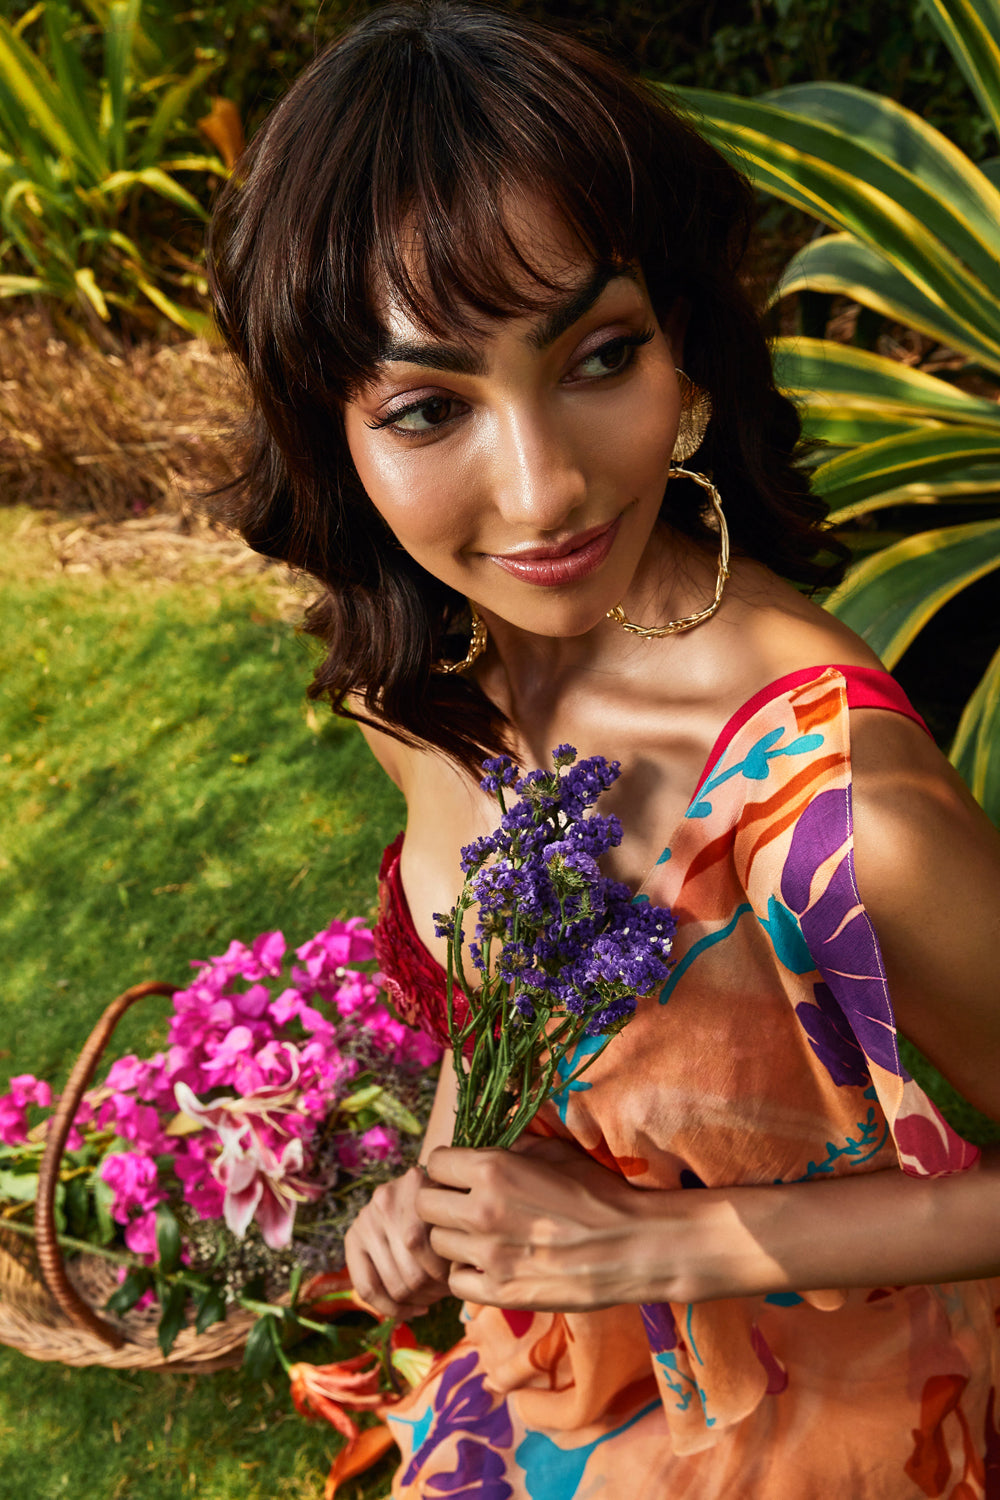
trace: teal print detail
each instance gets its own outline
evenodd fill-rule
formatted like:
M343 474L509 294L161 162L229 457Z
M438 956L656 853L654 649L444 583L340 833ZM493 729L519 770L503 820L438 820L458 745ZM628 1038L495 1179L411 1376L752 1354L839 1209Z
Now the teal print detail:
M621 1426L589 1443L573 1449L562 1449L543 1432L528 1432L513 1455L525 1474L525 1487L532 1500L570 1500L576 1494L590 1456L602 1443L620 1435L660 1406L660 1401L652 1401Z
M858 1166L870 1160L879 1153L889 1137L889 1125L885 1123L880 1135L874 1108L870 1106L864 1120L856 1122L858 1137L847 1137L842 1147L826 1141L827 1157L819 1163L810 1160L805 1174L793 1181L808 1181L818 1176L832 1174L836 1161L844 1159L849 1160L852 1166ZM877 1097L874 1087L870 1086L864 1093L863 1097L875 1101Z
M432 1404L419 1419L414 1420L392 1415L391 1420L402 1425L409 1425L413 1429L412 1436L412 1450L415 1454L427 1437L433 1423L434 1413Z
M669 846L662 851L655 864L660 865L670 860L672 856L672 852Z
M782 964L794 974L799 975L811 972L816 969L816 964L807 946L797 917L773 895L769 898L767 918L758 918L761 925L767 934L776 955Z
M801 1296L793 1292L778 1292L780 1293L767 1294L764 1298L765 1303L781 1307L790 1307L803 1304L804 1300Z
M742 903L736 910L732 918L724 927L706 935L693 944L672 972L660 993L659 1000L660 1004L666 1004L670 998L676 985L698 956L709 948L729 937L732 933L742 916L753 911L751 903Z
M592 1086L590 1082L577 1080L567 1083L579 1066L583 1058L601 1050L606 1038L602 1035L589 1037L584 1037L572 1051L561 1058L556 1069L557 1076L562 1082L562 1086L553 1090L551 1098L556 1104L560 1121L565 1124L571 1093L589 1090Z
M687 1342L691 1352L697 1360L700 1365L704 1366L704 1361L701 1357L694 1339L692 1330L693 1304L688 1304L685 1327L686 1327Z
M707 800L708 794L733 777L741 773L747 780L760 781L768 779L771 761L781 756L798 755L813 751L823 744L823 736L815 733L798 736L785 746L778 746L778 742L785 734L785 726L779 726L761 738L740 762L724 771L718 771L721 758L685 813L685 818L704 818L712 813L712 804Z
M640 893L633 896L631 904L637 905L649 904L650 900L650 896L645 893Z
M705 1393L695 1379L678 1369L675 1351L665 1351L654 1355L654 1361L664 1373L664 1381L670 1391L678 1398L674 1406L677 1411L683 1413L688 1410L696 1394L704 1410L706 1426L710 1427L715 1426L716 1418L708 1415Z

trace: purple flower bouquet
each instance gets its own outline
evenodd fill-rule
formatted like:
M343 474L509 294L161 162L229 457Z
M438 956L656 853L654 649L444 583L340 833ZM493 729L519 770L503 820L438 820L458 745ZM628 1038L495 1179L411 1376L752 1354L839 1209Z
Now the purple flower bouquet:
M308 1276L340 1267L345 1230L377 1185L415 1161L433 1093L438 1047L397 1020L380 993L371 932L354 918L329 926L289 955L281 932L264 933L249 947L234 941L222 956L197 963L192 984L174 994L166 1047L151 1058L122 1057L84 1097L64 1154L56 1204L57 1226L66 1249L97 1253L119 1263L123 1281L108 1307L122 1314L143 1298L161 1303L160 1343L165 1353L190 1316L201 1332L235 1303L272 1321L288 1312L273 1303ZM32 1236L32 1214L48 1121L36 1115L53 1103L51 1086L29 1074L19 1074L0 1101L0 1221L6 1230Z
M575 748L564 744L553 751L554 771L534 770L521 777L508 756L484 762L482 788L497 796L502 816L498 829L463 850L464 887L453 911L435 918L439 935L448 937L449 1028L459 1093L454 1145L507 1147L515 1141L546 1099L564 1090L584 1072L635 1011L637 999L665 981L675 923L669 911L632 897L627 887L601 874L599 856L620 843L622 834L618 818L588 812L621 772L619 764L596 756L577 763ZM475 987L466 979L464 917L475 907L475 937L467 951L480 979ZM508 808L504 791L510 787L520 799Z

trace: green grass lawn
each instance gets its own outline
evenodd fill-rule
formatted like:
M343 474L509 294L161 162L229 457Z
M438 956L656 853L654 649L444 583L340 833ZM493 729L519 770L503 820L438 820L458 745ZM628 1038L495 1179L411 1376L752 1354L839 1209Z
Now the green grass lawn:
M0 511L0 795L0 950L3 954L0 1092L11 1073L30 1071L60 1083L104 1005L129 984L151 977L184 984L190 963L277 926L297 945L335 917L372 914L379 852L403 823L403 801L375 765L355 728L304 702L313 650L282 616L282 598L265 575L220 582L210 562L169 584L145 572L57 574L39 522L26 511ZM308 1424L294 1412L281 1376L256 1387L238 1372L203 1378L66 1370L0 1348L0 1495L87 1500L274 1500L318 1496L338 1438L326 1424ZM114 1044L117 1052L152 1049L162 1038L167 1002L156 998L127 1015ZM344 1486L346 1497L385 1494L392 1465L386 1461L368 1482Z

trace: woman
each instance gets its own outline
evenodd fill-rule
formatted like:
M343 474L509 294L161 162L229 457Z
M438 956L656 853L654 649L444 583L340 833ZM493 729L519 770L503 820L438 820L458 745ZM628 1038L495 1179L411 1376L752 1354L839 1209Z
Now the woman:
M663 101L578 43L480 5L427 4L380 8L316 61L272 114L221 200L210 259L221 326L248 376L255 420L252 460L229 511L253 547L310 571L324 586L309 622L328 650L311 690L359 721L375 756L407 797L408 827L383 864L382 960L404 1014L434 1033L443 1022L442 948L431 917L456 899L460 848L493 826L495 805L476 785L479 760L507 747L521 766L543 764L559 741L621 760L624 773L607 800L626 830L607 871L676 913L672 977L513 1153L451 1150L452 1083L445 1068L419 1170L380 1191L349 1233L347 1262L360 1293L388 1314L410 1316L449 1292L467 1300L467 1336L392 1418L404 1455L393 1495L823 1500L1000 1494L1000 1443L993 1401L1000 1256L1000 1169L953 1133L898 1061L896 1022L971 1102L1000 1120L1000 1034L994 954L1000 908L998 841L866 645L791 586L834 580L841 565L794 458L799 422L774 385L764 341L737 278L752 203L747 186Z

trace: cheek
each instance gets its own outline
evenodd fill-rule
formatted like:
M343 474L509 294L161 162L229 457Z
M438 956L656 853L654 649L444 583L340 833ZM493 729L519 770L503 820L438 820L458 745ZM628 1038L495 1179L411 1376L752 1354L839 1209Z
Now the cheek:
M411 451L401 450L385 439L385 435L367 427L363 419L349 408L345 415L345 432L349 448L360 482L375 508L406 550L411 551L430 545L455 528L459 519L453 497L454 479L439 472L433 461L427 462L429 450Z

